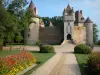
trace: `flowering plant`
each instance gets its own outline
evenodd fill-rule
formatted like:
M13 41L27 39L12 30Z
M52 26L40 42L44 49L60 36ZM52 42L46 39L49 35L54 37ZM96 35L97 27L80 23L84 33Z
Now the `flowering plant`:
M93 75L100 75L100 52L95 52L97 53L93 53L89 56L88 63L88 67L90 71Z
M21 71L26 68L30 66L31 66L31 65L36 63L36 61L35 57L32 57L34 56L30 53L26 51L22 51L18 54L12 55L0 58L0 75L14 75L20 71Z

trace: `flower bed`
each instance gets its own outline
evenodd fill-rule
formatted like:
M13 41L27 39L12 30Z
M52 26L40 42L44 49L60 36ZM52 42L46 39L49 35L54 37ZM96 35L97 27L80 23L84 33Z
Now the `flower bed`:
M19 54L8 56L0 58L0 75L14 75L18 73L18 72L23 70L28 67L31 66L31 65L36 63L36 59L34 58L32 54L26 51L21 51Z

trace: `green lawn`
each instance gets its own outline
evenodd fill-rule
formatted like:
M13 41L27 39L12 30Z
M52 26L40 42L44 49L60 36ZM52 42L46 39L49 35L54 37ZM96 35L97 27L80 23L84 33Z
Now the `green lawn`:
M7 44L7 46L17 46L21 45L26 46L38 46L34 44L30 44L18 43L13 43L11 44Z
M37 66L33 68L23 75L29 75L30 74L39 67L43 64L55 54L56 53L40 53L37 51L31 51L31 52L36 58L37 62Z
M88 58L89 55L87 54L75 54L76 58L80 68L81 74L82 75L90 75L86 66Z
M0 53L0 57L4 57L10 55L16 54L20 52L19 50L11 50L13 51L5 50L1 50Z

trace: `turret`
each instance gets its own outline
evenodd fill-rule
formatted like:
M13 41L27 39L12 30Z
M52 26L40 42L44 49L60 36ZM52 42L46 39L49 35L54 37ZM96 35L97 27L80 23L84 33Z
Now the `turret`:
M31 17L30 19L30 23L29 28L25 30L24 38L25 36L24 41L26 44L34 44L39 38L39 19L37 14L37 10L36 7L35 7L33 2L31 0L30 6L29 4L29 9L32 13L34 17Z
M65 8L63 13L64 27L64 40L73 40L74 27L75 15L73 8L71 8L69 4L68 4L67 8Z
M34 4L32 0L31 1L29 6L29 10L33 13L33 16L37 17L38 13L37 9Z
M88 45L93 46L93 23L89 17L85 20L86 32L88 33L86 34L87 42Z

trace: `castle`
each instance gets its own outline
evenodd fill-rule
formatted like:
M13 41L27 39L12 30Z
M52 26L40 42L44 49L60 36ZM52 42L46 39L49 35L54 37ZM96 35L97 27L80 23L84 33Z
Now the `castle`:
M25 31L25 35L24 40L26 44L34 44L37 40L41 40L43 43L52 44L61 43L62 38L64 42L64 40L69 41L67 40L73 41L71 42L77 44L81 43L85 43L92 46L93 44L93 23L89 17L85 20L85 18L84 18L82 10L74 12L74 9L70 7L69 3L68 6L64 9L63 14L64 29L64 33L62 34L58 27L53 26L52 22L50 22L50 26L49 27L45 27L44 23L43 23L42 19L39 19L38 16L37 8L35 7L33 2L31 0L30 6L29 4L29 9L31 10L33 15L35 16L31 18L31 24L30 24L28 29L26 30Z

